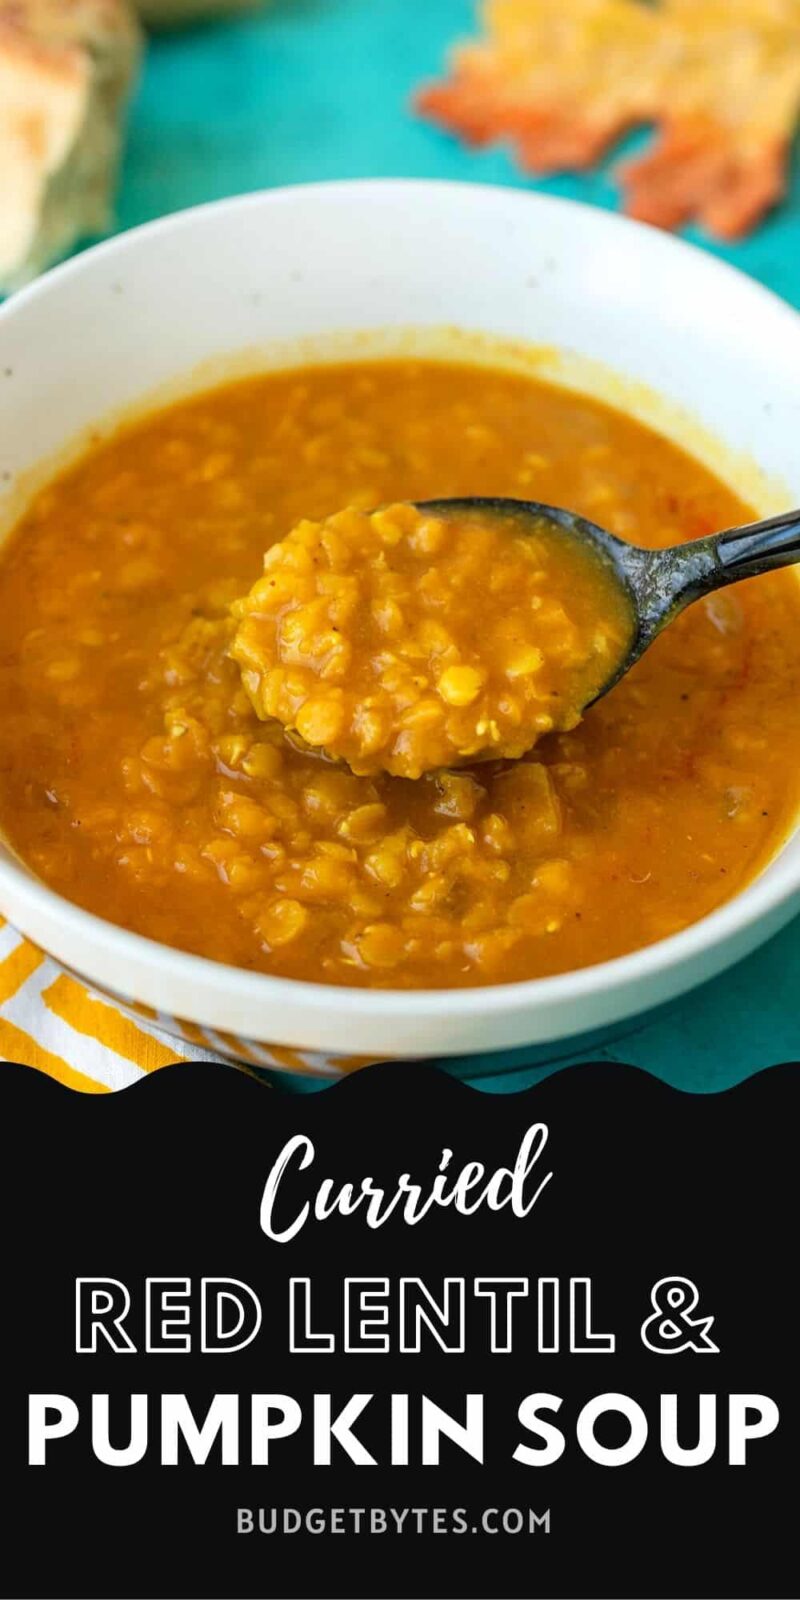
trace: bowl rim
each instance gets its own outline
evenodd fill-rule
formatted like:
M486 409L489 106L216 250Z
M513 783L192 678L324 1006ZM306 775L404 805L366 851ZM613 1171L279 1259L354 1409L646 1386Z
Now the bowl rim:
M252 971L166 945L89 912L34 877L11 853L0 859L0 887L38 921L57 921L62 932L103 948L144 972L222 994L229 1001L263 1002L265 1014L279 1014L281 1001L290 998L313 1015L343 1021L356 1010L374 1021L399 1006L423 1020L442 1019L456 1006L462 1018L561 1006L660 976L745 932L800 892L800 859L784 866L783 876L758 876L715 910L676 933L611 960L549 976L506 983L432 989L369 988L328 984ZM449 191L465 201L558 213L580 214L589 227L648 239L648 247L667 253L692 255L697 271L734 280L739 289L791 325L795 339L800 331L800 314L786 300L738 268L690 241L587 203L501 185L432 178L360 178L283 185L210 201L156 218L103 241L56 266L0 303L0 325L68 279L79 276L97 261L113 259L151 238L188 230L205 216L279 206L301 195L312 201L356 194L364 198L386 191L408 194ZM777 863L784 851L789 835L772 859Z
M119 254L139 241L154 235L175 233L207 217L226 212L241 211L292 202L298 195L312 200L354 193L368 199L370 192L447 193L489 204L500 203L522 210L532 207L554 214L579 215L589 227L649 239L649 247L661 252L693 257L695 267L717 277L726 277L795 324L800 318L800 311L781 295L743 269L687 237L593 203L499 183L432 177L372 177L308 180L247 191L183 207L126 228L85 247L42 272L0 300L0 317L48 292L51 286L81 273L89 263Z

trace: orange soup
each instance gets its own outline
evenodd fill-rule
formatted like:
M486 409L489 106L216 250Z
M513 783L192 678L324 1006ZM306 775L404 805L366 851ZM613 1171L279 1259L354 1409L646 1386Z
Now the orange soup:
M309 745L343 761L360 776L384 771L413 780L437 769L527 754L545 733L570 730L621 665L635 632L634 610L609 561L547 521L475 506L437 514L405 502L368 513L348 508L321 522L305 521L266 552L263 576L233 609L240 623L231 648L255 711L264 720L275 718Z
M357 776L276 721L257 717L231 649L240 619L231 608L259 577L265 553L304 518L323 522L344 505L362 513L393 502L476 495L511 496L571 507L637 543L659 547L747 519L751 510L686 454L623 414L517 373L423 360L393 360L278 371L187 400L102 442L38 496L0 553L0 825L16 852L53 888L100 915L157 940L246 968L338 984L416 988L505 982L578 968L646 945L704 916L751 880L786 836L800 805L800 584L789 572L755 580L695 605L672 625L625 680L571 731L547 733L523 760L442 768L415 781L377 770ZM490 551L473 587L476 613L490 587L495 558Z

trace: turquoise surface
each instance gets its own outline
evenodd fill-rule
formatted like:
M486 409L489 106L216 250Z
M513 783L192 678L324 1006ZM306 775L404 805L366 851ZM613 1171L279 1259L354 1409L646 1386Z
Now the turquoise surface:
M128 227L181 207L265 186L361 176L434 177L531 187L612 208L618 203L611 161L601 172L578 179L561 178L534 185L522 180L503 151L471 152L411 116L408 99L415 85L439 72L449 43L473 30L474 8L468 0L273 0L260 15L152 40L142 83L134 105L119 208L120 226ZM798 920L753 957L656 1018L640 1024L614 1045L577 1051L560 1063L618 1057L692 1091L720 1090L772 1063L800 1058L800 924ZM750 240L730 248L709 247L800 306L800 186L795 180L788 201ZM504 1064L515 1068L507 1078L487 1080L485 1087L515 1089L543 1075L524 1051L505 1058L484 1058L487 1072Z

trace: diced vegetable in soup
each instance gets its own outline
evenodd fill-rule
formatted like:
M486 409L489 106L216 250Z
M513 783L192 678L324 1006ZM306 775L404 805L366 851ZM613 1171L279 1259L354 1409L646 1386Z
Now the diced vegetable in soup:
M254 708L261 719L273 718L363 776L383 771L413 779L439 767L524 755L544 734L576 727L583 709L616 673L634 633L634 612L612 569L593 549L547 522L480 507L437 514L403 503L368 513L347 509L319 523L305 521L266 553L263 576L233 610L240 623L231 648Z
M758 873L790 828L800 803L800 585L790 572L752 581L691 608L667 630L627 678L570 730L546 732L523 760L469 762L474 726L464 669L477 667L468 629L489 627L488 677L477 693L537 717L537 673L514 661L496 596L507 556L486 547L458 603L444 592L440 610L410 605L372 580L354 546L343 575L370 589L373 625L405 680L423 650L409 706L436 705L436 747L405 745L409 773L435 757L443 765L415 781L380 770L366 718L358 723L363 775L330 760L325 749L342 749L341 731L292 715L303 739L273 718L281 703L260 698L263 639L245 631L267 610L232 605L258 583L265 556L305 520L325 526L343 506L359 531L375 507L458 496L501 495L565 505L646 546L666 545L747 519L751 511L689 456L626 416L518 373L431 361L391 360L275 372L186 400L102 442L36 497L0 555L0 823L16 851L48 885L102 916L168 944L251 969L337 984L417 988L497 983L570 970L636 949L688 925L724 902ZM321 597L321 565L309 595L286 593L301 656L309 619L297 614ZM437 668L437 623L459 656ZM326 599L321 632L337 628Z

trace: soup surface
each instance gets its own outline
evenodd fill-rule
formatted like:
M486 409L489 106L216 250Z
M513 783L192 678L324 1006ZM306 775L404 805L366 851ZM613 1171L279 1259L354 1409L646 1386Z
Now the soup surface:
M244 967L339 984L416 987L497 983L580 967L640 947L686 926L727 899L756 873L790 827L800 801L800 584L787 572L752 581L693 607L671 626L624 682L572 731L545 736L530 759L437 772L415 782L381 773L358 777L256 716L229 650L237 625L230 604L253 586L266 550L305 517L323 520L344 505L366 510L392 501L473 495L507 495L569 506L635 541L657 547L747 518L748 509L685 454L620 413L518 374L422 360L397 360L276 372L188 400L103 442L37 497L0 557L0 824L20 855L53 887L80 904L155 939Z
M481 507L452 509L441 515L403 502L368 513L350 507L321 522L305 521L266 552L263 575L233 610L240 623L231 646L253 706L262 720L272 718L362 776L387 771L410 780L440 768L524 755L548 732L570 730L620 666L634 634L634 611L609 562L550 522Z

